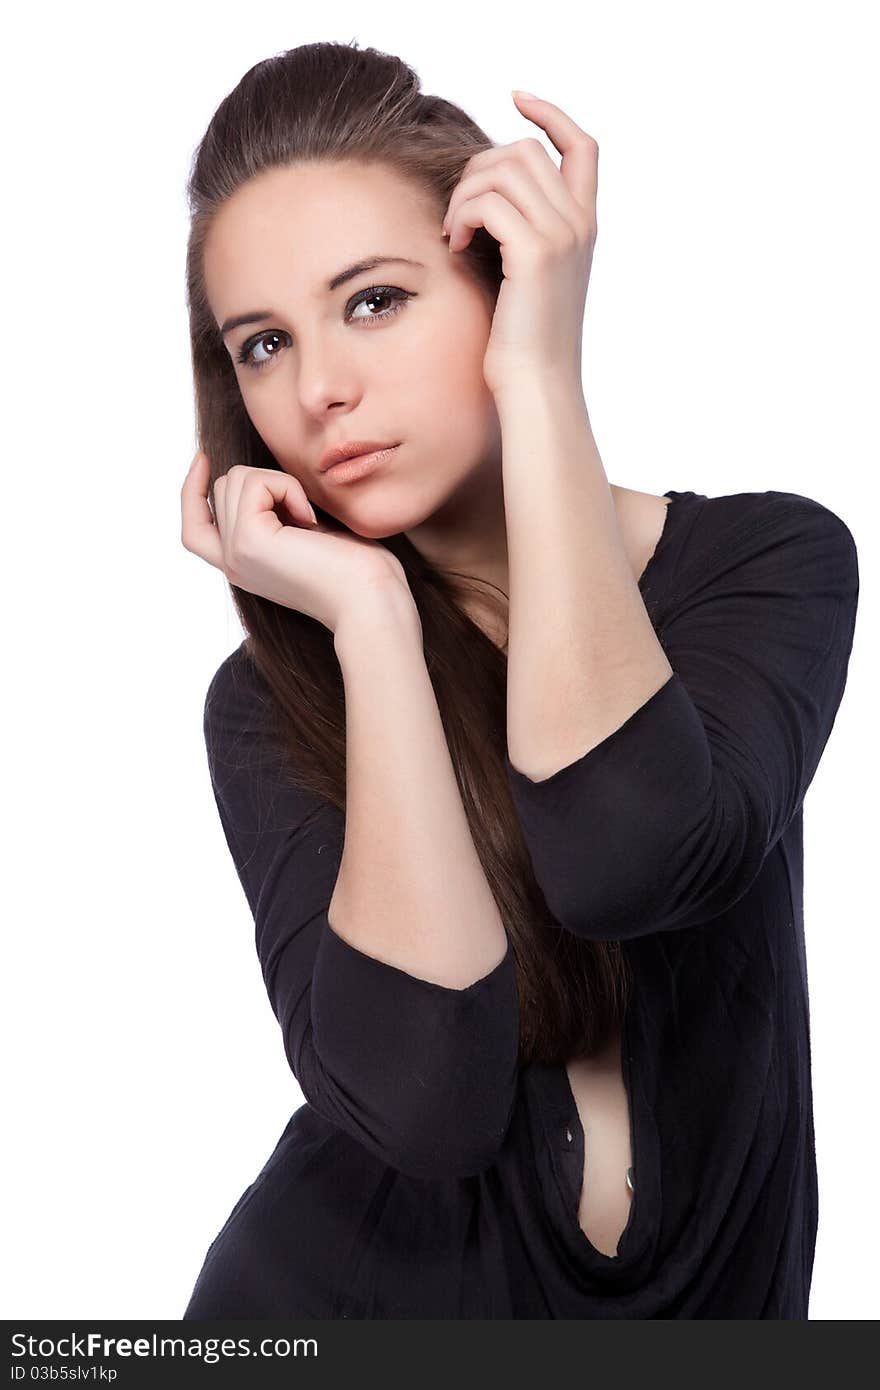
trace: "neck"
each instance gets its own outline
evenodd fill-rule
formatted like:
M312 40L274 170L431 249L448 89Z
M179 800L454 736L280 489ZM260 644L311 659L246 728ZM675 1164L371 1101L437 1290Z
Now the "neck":
M505 510L499 468L494 474L476 471L453 496L420 525L405 533L418 552L438 571L467 576L495 586L506 599L508 592L508 559Z

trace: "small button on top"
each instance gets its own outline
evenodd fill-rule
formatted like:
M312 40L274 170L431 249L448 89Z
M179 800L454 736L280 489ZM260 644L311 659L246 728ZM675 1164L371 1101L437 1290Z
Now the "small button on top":
M566 1131L566 1138L569 1143L573 1142L572 1141L572 1135L571 1130L567 1128Z

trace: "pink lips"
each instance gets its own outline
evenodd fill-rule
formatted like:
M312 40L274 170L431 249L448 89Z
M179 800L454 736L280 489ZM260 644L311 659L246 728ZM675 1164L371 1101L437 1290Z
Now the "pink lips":
M352 482L371 473L385 461L401 445L395 445L371 453L359 455L337 462L321 475L329 483L340 483Z

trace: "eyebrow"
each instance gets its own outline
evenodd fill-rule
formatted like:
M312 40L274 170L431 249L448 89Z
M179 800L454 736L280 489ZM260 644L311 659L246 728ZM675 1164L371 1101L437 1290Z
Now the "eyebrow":
M359 261L333 276L327 284L327 291L331 292L360 274L386 264L406 264L424 269L424 263L407 258L377 255ZM220 331L223 338L234 329L247 324L263 322L277 316L270 310L255 310L227 318L222 325Z

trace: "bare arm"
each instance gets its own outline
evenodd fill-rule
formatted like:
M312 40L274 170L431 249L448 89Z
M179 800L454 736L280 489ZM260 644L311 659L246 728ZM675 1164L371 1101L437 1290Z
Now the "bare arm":
M857 551L842 519L812 498L776 491L703 499L690 539L689 555L663 593L660 642L625 554L609 489L578 388L532 379L500 401L509 556L508 777L535 875L558 925L587 940L617 940L710 924L722 917L751 889L772 849L796 818L829 735L844 688L858 597Z
M510 591L507 720L509 755L513 766L538 782L585 755L640 708L673 675L671 667L653 629L626 552L611 494L579 384L530 378L519 382L497 401L503 439L505 504L507 516Z
M372 596L338 625L334 639L344 681L346 704L346 816L343 854L329 909L330 926L352 946L414 976L460 990L488 974L503 959L508 944L504 927L472 839L423 652L420 622L410 595L389 589L388 595Z

